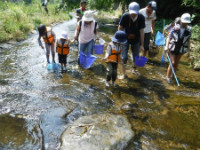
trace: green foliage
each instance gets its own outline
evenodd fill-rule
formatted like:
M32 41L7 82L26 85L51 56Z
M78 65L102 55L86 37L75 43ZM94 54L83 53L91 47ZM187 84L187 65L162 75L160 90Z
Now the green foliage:
M196 25L192 27L192 39L195 40L200 40L200 25Z
M24 39L31 30L35 29L33 22L35 22L37 26L38 25L42 23L46 25L49 25L54 22L58 22L66 20L68 20L70 17L68 12L62 10L55 14L55 9L56 5L50 4L48 5L49 13L51 15L47 16L47 15L43 7L42 7L40 2L32 0L32 3L28 5L24 3L20 3L4 2L0 1L0 42L3 42L12 39L16 40L20 40Z

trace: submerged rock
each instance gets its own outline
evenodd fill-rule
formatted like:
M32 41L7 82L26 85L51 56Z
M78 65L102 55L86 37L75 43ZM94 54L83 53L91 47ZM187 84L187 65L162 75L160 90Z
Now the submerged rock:
M77 120L63 132L61 139L62 140L62 144L60 150L113 150L121 150L125 148L133 137L135 133L131 130L131 126L130 124L126 118L120 115L104 114L95 114L97 115L85 116L81 117Z

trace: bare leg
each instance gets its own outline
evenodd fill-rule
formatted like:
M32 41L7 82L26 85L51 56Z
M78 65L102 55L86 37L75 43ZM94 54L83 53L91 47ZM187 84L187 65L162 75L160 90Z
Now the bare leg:
M172 74L172 70L170 64L169 64L167 72L167 78L170 78ZM175 55L174 54L170 54L169 52L169 56L173 66L174 66L175 59Z

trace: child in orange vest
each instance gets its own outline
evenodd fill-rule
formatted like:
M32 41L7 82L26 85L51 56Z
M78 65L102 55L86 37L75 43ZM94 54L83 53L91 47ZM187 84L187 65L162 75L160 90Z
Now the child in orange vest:
M55 42L56 36L55 34L50 27L46 27L45 25L41 24L40 24L38 28L39 34L38 40L39 46L41 46L43 50L44 48L44 47L41 41L41 37L42 37L45 44L46 52L46 54L47 62L50 63L49 58L50 52L51 50L52 58L53 63L55 63Z
M68 36L66 32L64 32L60 35L62 36L57 40L56 49L56 50L58 54L59 62L61 65L61 67L62 71L66 71L67 56L69 53L70 47L69 47L71 42L69 38L68 40Z
M112 85L115 87L117 86L115 82L117 77L117 70L118 64L120 61L121 53L122 49L122 45L127 42L127 36L125 32L123 31L117 31L113 37L112 38L112 42L110 42L107 48L106 54L104 59L107 65L107 74L106 85L108 88L111 84Z

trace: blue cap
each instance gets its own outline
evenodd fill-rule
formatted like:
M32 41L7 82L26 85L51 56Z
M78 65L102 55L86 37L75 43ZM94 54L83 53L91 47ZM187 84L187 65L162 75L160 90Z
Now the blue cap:
M134 2L133 2L129 4L129 13L132 14L138 14L140 7L138 3Z
M117 31L113 37L112 36L112 41L115 42L123 44L127 42L127 34L123 31Z
M153 10L156 10L157 8L157 3L155 1L151 1L148 3L148 7L149 5L152 9L153 7Z

